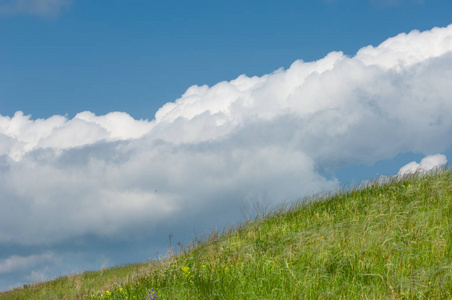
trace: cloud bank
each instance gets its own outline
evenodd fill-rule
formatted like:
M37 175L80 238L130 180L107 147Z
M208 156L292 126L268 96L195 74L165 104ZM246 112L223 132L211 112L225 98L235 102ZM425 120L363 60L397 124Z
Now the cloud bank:
M353 58L334 51L318 61L308 62L297 60L287 70L281 69L261 77L242 75L233 80L221 82L213 86L192 86L178 99L161 107L152 120L135 120L126 113L114 112L100 117L88 112L79 113L72 119L58 115L45 119L35 119L18 111L14 116L0 116L0 245L26 246L53 245L84 236L113 237L117 239L150 236L163 228L189 227L214 223L240 214L240 206L252 203L271 204L294 200L306 194L336 189L340 184L336 178L326 178L325 173L352 164L372 164L377 161L391 158L400 153L415 152L427 155L444 152L451 145L452 121L452 25L423 32L414 31L391 38L376 47L363 47ZM24 261L47 258L46 254L23 257L1 257L0 269L7 273ZM442 156L434 156L434 165L443 160ZM429 158L419 166L428 165Z
M404 166L399 170L398 175L403 175L419 173L427 173L443 167L447 164L447 159L445 155L439 154L428 156L421 160L420 164L414 161L409 163Z
M43 254L39 255L22 256L14 255L4 260L0 261L0 273L8 273L12 271L15 271L28 268L33 267L38 264L41 264L49 261L53 259L52 254L48 253Z

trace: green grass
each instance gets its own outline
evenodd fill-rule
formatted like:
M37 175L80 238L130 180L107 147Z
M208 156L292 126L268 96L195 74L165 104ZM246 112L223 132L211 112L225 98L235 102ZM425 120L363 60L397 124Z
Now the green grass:
M0 295L0 299L145 299L149 289L154 288L158 299L452 299L452 170L447 170L424 176L411 176L382 185L374 183L365 188L357 188L321 198L311 203L306 199L295 205L276 210L266 216L227 230L222 234L213 234L205 241L183 249L179 254L158 261L63 277L54 281L14 290Z

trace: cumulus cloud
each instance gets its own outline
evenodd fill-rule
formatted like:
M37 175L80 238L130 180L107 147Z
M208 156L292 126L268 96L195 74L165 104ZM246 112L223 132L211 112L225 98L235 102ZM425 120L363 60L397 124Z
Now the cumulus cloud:
M444 167L447 163L447 159L445 155L439 154L431 155L426 157L421 160L420 164L414 161L407 164L401 168L398 173L399 176L402 175L420 173L426 173Z
M53 259L53 255L49 253L45 253L43 254L26 256L22 256L14 255L2 260L0 258L0 273L7 273L19 271L24 269L31 268L39 264L45 263Z
M396 36L375 47L368 45L351 58L340 52L332 52L322 59L313 62L295 61L287 70L281 69L261 77L242 75L233 80L221 82L213 86L192 86L178 99L163 106L152 120L136 120L125 113L115 112L102 116L84 111L71 119L59 115L44 119L35 119L19 111L13 116L0 116L0 188L2 208L0 212L0 245L50 245L89 235L119 239L132 235L150 235L163 226L203 225L240 213L240 206L258 201L272 205L285 200L291 201L306 194L337 189L339 182L334 178L327 178L322 174L350 164L369 164L411 151L427 155L442 152L451 146L452 116L452 25L423 32L416 31Z
M73 119L69 120L65 117L61 116L54 116L47 119L42 119L32 120L30 115L25 116L22 112L18 111L12 118L7 116L0 116L0 133L4 141L1 145L0 151L0 155L6 154L14 160L18 160L26 153L33 150L46 148L57 149L69 149L93 144L100 141L110 141L134 139L140 137L149 132L153 125L147 121L135 120L126 113L118 112L113 112L103 116L96 116L90 112L83 112L76 115Z
M63 9L64 9L72 3L72 0L0 0L0 14L6 14L10 15L15 14L28 14L40 16L54 16L60 14Z
M47 275L48 269L49 268L44 267L43 270L35 271L34 270L27 276L24 278L26 279L30 282L36 283L37 282L42 282L47 281L51 279L52 278Z

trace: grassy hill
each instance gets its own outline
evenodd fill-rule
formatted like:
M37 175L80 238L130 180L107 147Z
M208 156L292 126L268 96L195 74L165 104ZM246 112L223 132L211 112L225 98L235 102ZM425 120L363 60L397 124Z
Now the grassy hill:
M157 261L62 277L53 281L29 286L0 294L0 299L346 299L452 299L452 170L447 170L424 176L410 176L384 184L373 183L367 186L325 197L313 202L306 199L291 207L281 209L220 234L212 234L207 241L199 242L176 255Z

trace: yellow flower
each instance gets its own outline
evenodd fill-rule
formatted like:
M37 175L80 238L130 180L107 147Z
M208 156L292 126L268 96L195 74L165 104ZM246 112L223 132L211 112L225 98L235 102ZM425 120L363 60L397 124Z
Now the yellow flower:
M189 272L190 268L187 266L182 266L181 268L184 273L185 273Z

